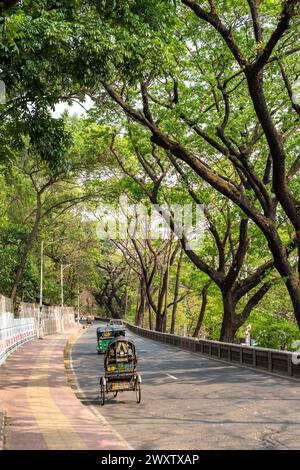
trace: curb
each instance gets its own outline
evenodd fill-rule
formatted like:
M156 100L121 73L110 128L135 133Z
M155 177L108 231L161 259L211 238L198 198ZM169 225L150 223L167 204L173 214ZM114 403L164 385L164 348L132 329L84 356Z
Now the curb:
M0 451L3 450L4 450L5 434L5 413L2 411L0 411Z
M85 406L89 403L89 408L102 424L108 428L120 442L124 445L125 449L130 450L134 450L126 441L111 425L104 417L97 408L91 402L80 387L73 369L72 363L71 352L74 345L79 338L85 331L84 329L78 333L71 335L68 339L65 347L63 352L64 358L65 369L67 377L67 381L74 393L77 399Z
M77 380L72 367L71 362L71 353L73 346L77 340L78 338L86 331L82 329L82 330L76 333L71 335L67 340L65 347L63 351L64 362L65 370L67 378L67 381L70 386L75 392L75 394L76 398L80 399L81 398L77 392L76 394L77 388Z

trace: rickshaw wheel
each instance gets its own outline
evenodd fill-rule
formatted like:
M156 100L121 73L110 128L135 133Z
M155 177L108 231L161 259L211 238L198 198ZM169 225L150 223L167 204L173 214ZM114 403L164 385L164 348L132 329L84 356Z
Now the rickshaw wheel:
M104 406L105 402L105 386L102 380L101 379L100 388L100 392L101 406Z
M138 404L141 402L141 385L138 381L136 384L136 400Z

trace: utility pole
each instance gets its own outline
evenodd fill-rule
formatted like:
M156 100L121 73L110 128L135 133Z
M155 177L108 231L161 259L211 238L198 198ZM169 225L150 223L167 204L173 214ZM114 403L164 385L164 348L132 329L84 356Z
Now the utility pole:
M77 324L79 328L80 322L80 294L80 289L79 278L78 280L78 290L77 307Z

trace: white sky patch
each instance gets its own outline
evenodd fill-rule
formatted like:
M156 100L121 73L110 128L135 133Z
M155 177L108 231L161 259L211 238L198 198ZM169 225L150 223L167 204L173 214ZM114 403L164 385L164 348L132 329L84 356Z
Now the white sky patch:
M84 102L82 104L78 101L73 101L73 102L72 106L69 106L66 102L62 102L56 105L55 107L55 111L51 112L53 117L55 118L59 118L63 113L63 112L68 111L69 115L85 116L88 110L92 108L93 104L94 104L91 98L87 96Z

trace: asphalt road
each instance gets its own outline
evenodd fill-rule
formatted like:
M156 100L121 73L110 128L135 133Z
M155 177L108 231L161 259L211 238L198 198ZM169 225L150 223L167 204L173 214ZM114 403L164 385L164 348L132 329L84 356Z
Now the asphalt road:
M103 373L103 356L96 353L96 325L84 333L75 344L72 353L73 368L80 386L87 398L85 402L86 406L95 406L120 435L135 449L153 450L164 449L172 450L233 449L300 449L300 389L299 382L229 365L169 346L128 333L135 341L138 353L138 363L143 382L142 387L142 402L138 405L135 400L135 392L126 392L119 394L117 398L108 398L104 407L99 406L99 378Z

